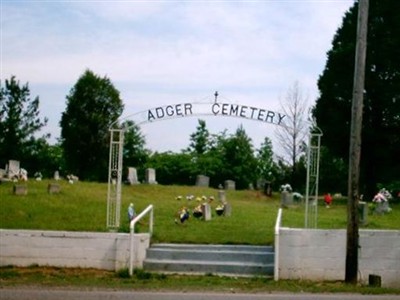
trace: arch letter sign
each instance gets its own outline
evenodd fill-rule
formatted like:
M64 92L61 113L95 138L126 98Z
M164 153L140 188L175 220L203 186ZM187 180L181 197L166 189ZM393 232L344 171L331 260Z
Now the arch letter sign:
M278 125L285 126L288 121L288 117L284 114L263 108L259 108L251 106L230 103L212 102L213 103L208 102L206 103L183 103L173 104L152 108L129 116L120 121L128 119L134 121L135 125L140 125L146 123L170 119L184 117L207 116L214 116L233 117L256 121Z

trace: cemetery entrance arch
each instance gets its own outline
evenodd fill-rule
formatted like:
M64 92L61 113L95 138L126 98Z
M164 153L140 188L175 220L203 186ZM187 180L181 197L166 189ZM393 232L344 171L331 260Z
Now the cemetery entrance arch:
M290 117L284 114L270 110L246 105L223 102L217 102L218 93L215 93L215 101L211 102L202 102L170 104L149 109L129 116L123 119L118 121L119 122L129 119L139 126L143 124L159 121L187 117L204 116L227 117L232 117L261 122L290 128ZM111 230L117 229L120 225L121 194L122 182L124 133L128 128L117 128L114 123L110 128L110 144L109 163L108 182L107 205L107 227ZM319 157L320 141L322 134L315 124L309 124L311 128L317 129L309 133L307 152L307 170L305 204L305 227L316 227L317 211L318 182L319 172Z

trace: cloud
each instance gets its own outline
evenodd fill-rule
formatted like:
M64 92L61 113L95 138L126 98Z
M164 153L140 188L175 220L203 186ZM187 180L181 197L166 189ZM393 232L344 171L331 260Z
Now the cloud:
M188 99L194 101L212 97L215 90L219 90L221 97L233 101L274 109L279 108L279 99L296 79L314 101L317 94L316 82L323 69L327 52L334 34L340 24L344 13L354 2L350 0L324 1L171 1L83 1L59 1L50 2L36 1L7 1L3 3L2 21L2 60L1 77L6 78L13 74L23 82L29 82L32 90L38 93L44 106L42 113L49 116L53 132L57 136L57 126L65 105L65 93L70 90L87 67L101 76L108 76L120 92L126 107L125 114ZM176 141L156 146L161 137L156 129L145 129L149 137L154 130L156 137L151 137L155 147L164 149L181 144ZM194 131L197 124L195 120L180 128ZM213 120L214 127L226 126L227 121ZM176 122L161 126L176 131ZM46 110L56 104L57 109ZM264 139L260 132L258 140ZM188 139L187 131L183 136ZM237 124L229 120L229 124Z

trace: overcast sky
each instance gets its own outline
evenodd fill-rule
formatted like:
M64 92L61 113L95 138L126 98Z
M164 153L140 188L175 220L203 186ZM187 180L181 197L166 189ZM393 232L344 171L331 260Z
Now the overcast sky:
M227 102L279 111L280 104L290 87L297 81L305 98L313 105L318 94L317 81L325 66L327 52L345 13L353 4L354 0L332 0L198 1L95 1L37 1L1 0L1 81L15 75L22 85L28 82L32 97L39 96L41 116L50 119L44 131L52 134L52 144L60 135L59 121L66 106L66 96L85 70L89 69L101 77L107 76L119 91L125 106L124 116L167 104L214 101L214 91L219 91L218 101ZM189 136L197 129L198 117L174 119L142 125L141 130L146 137L147 147L154 151L179 151L189 145ZM242 124L257 149L266 136L274 140L274 150L279 152L279 147L275 140L275 125L235 118L213 117L202 117L211 133L218 133L225 129L231 134Z

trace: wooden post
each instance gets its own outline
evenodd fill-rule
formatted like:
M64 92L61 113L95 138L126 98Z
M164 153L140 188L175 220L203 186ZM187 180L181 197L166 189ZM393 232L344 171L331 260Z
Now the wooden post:
M361 150L362 113L363 107L364 80L365 74L366 47L368 18L368 12L369 0L359 0L358 15L357 38L356 45L355 64L353 90L352 111L350 139L349 162L348 193L348 213L347 236L345 282L350 283L357 284L358 264L359 230L358 208L359 196L359 166Z

